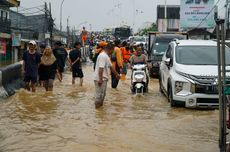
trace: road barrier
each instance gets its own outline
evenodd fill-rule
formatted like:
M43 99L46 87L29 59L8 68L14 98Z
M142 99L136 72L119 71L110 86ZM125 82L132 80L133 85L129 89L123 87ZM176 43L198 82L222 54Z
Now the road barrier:
M22 64L20 63L14 63L16 64L12 64L3 68L0 68L0 99L7 98L9 96L13 95L15 92L15 90L20 89L24 84L22 80L23 80L22 73L21 68L22 70Z

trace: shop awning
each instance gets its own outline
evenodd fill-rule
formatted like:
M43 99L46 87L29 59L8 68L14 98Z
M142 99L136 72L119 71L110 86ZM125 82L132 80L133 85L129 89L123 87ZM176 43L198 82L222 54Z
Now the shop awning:
M2 4L0 5L4 5L10 7L19 7L20 5L20 1L16 0L0 0L0 1Z

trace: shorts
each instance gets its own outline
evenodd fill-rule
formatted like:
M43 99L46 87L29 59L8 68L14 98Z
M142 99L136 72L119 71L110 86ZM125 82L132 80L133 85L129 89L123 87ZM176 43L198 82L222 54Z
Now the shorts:
M98 104L103 103L104 99L106 95L107 84L108 80L104 80L101 86L98 85L98 81L94 81L95 83L95 104Z
M78 68L79 69L72 69L72 77L75 78L77 77L82 78L84 77L82 69Z
M82 41L86 42L85 41L87 40L87 36L82 36L81 40L82 38Z
M65 72L64 71L64 67L60 66L58 66L58 71L61 73Z
M24 82L29 83L29 82L33 83L37 83L37 77L25 76L24 78Z

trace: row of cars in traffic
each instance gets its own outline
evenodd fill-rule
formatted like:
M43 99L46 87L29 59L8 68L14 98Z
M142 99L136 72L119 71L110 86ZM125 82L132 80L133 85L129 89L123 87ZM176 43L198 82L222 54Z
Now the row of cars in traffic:
M218 71L217 48L217 42L212 40L189 40L186 34L182 33L167 34L165 35L161 33L150 33L148 45L148 56L152 63L152 67L149 71L150 75L159 78L159 90L167 97L169 102L171 106L182 106L190 108L217 108L219 104L218 87ZM226 64L230 66L230 50L226 45Z

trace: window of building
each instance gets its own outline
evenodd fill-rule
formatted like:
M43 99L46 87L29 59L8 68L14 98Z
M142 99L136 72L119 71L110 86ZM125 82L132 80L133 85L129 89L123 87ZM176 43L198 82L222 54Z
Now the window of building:
M8 12L4 10L0 10L0 18L1 20L5 20L9 19L8 15L10 14Z

